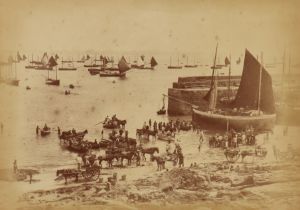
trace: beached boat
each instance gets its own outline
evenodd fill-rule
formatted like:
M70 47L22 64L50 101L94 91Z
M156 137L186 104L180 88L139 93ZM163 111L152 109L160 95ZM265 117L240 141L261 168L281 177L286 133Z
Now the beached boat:
M175 136L171 136L166 134L167 133L158 133L157 135L157 139L160 140L169 142L167 141L175 141Z
M270 75L252 54L246 49L244 63L243 71L239 88L235 98L233 102L229 104L229 110L216 110L217 98L217 76L215 76L215 68L213 68L213 72L211 88L206 96L209 100L209 111L204 111L193 108L192 118L194 123L205 125L209 125L224 129L234 128L232 129L244 129L248 126L251 126L257 130L268 130L273 128L276 119L275 106L272 85L272 80ZM217 47L216 52L217 54ZM215 67L215 60L214 65Z

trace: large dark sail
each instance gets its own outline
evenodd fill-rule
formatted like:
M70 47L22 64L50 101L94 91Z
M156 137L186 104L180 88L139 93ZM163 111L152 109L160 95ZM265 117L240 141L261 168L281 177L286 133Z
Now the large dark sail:
M150 60L151 66L152 67L154 67L158 64L154 57L151 57L151 62Z
M260 73L260 69L261 65L253 55L246 49L244 63L243 71L239 88L234 101L233 102L233 107L240 107L252 109L258 109ZM260 108L263 112L271 114L271 113L275 113L275 108L271 77L267 71L262 67L261 79L260 102Z
M121 72L125 72L129 70L130 68L125 58L124 57L123 55L118 64L119 71Z

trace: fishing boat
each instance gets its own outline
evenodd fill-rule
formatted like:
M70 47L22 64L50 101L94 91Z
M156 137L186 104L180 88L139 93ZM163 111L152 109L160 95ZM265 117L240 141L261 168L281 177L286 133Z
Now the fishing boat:
M172 57L170 57L170 66L169 64L168 69L182 69L182 66L179 65L179 59L178 57L178 62L177 66L173 66L172 63Z
M186 68L195 68L199 65L195 64L195 60L194 59L194 64L193 65L188 63L188 57L187 55L187 60L186 65L183 66Z
M33 54L31 60L28 65L25 66L26 69L34 69L36 66L35 62L37 61L33 61ZM40 62L40 64L41 64L41 63Z
M99 74L100 71L103 71L103 69L99 68L89 68L88 70L91 75L95 75Z
M161 109L157 111L158 116L159 115L163 115L166 114L165 103L165 95L163 95L163 105Z
M9 85L15 86L19 86L19 80L17 78L17 63L19 63L14 61L17 61L13 59L11 55L8 60L9 71L10 71L9 75L10 75L4 82ZM13 74L13 63L14 65L14 77Z
M132 65L131 64L131 68L138 69L144 69L145 65L144 61L144 57L143 56L139 56L141 57L138 57L138 59L134 61Z
M157 134L157 138L158 140L167 141L167 142L170 141L174 142L175 140L175 135L173 136L169 135L165 133L160 132Z
M126 75L126 70L127 72L130 68L127 62L123 56L122 57L119 62L118 65L118 69L116 70L108 70L100 71L99 74L100 77L125 77Z
M231 128L239 130L245 129L247 126L251 126L257 130L269 130L273 128L276 119L275 106L272 85L272 81L271 77L264 67L261 60L261 64L246 48L245 54L243 71L239 88L234 100L229 105L227 109L221 110L216 109L217 101L217 83L216 68L213 68L213 72L210 89L205 97L209 99L209 104L208 111L203 111L194 107L192 108L193 112L192 116L193 122L197 124L208 125L224 129L228 129ZM217 47L216 50L214 65L215 66Z
M149 70L153 70L155 66L159 65L158 64L154 57L151 57L150 64L150 66L144 66L144 68L142 69Z
M42 129L41 130L40 134L41 132L41 136L44 136L42 137L49 135L51 133L51 129L47 127Z
M74 71L78 69L74 67L73 61L64 61L62 57L62 67L61 67L57 70L64 71ZM64 67L64 63L66 63L69 65L66 67Z
M48 66L48 63L49 61L47 53L45 52L43 55L42 59L41 60L40 64L36 64L38 65L34 68L37 70L49 70L47 71L52 70L54 69L50 66Z
M55 73L56 71L56 78L54 79L49 78L49 70L48 73L48 77L46 81L47 86L48 85L52 85L59 86L60 84L60 80L57 79L57 63L53 57L52 55L49 60L48 66L51 67L51 68L55 66L56 68Z

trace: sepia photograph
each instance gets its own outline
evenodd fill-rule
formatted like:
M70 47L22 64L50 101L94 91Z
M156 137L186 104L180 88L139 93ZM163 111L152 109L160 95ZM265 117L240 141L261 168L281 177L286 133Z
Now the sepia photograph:
M263 209L298 210L300 203L300 63L300 17L298 0L210 0L50 0L0 0L0 210L6 210L115 209L143 209L256 210Z

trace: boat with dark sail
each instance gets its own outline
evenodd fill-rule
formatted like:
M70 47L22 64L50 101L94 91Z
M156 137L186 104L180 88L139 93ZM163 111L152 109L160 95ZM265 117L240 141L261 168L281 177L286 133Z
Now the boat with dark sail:
M123 56L122 57L119 62L118 64L118 68L115 70L108 70L100 71L99 73L100 77L125 77L126 75L126 70L127 72L130 68L129 65Z
M49 70L48 73L48 77L46 81L47 86L48 85L52 85L59 86L60 84L60 80L57 79L57 63L53 56L51 56L48 63L48 66L52 68L55 67L56 67L55 73L56 71L56 78L54 79L49 78Z
M40 64L39 64L34 68L37 70L49 70L47 71L52 70L54 69L50 66L48 66L49 61L47 53L45 52L43 55L42 59L41 60Z
M170 57L170 66L169 64L168 69L182 69L182 66L179 65L179 59L178 57L178 62L177 66L173 66L172 63L172 57Z
M150 70L154 70L154 67L158 65L158 64L154 57L152 55L150 62L150 66L143 66L145 67L141 69Z
M246 49L244 61L244 65L240 85L234 100L227 107L222 110L216 109L217 103L217 83L218 77L216 74L216 68L213 68L213 73L211 83L211 87L205 98L210 100L208 110L200 110L194 107L192 117L194 123L205 125L209 125L223 129L227 129L231 128L239 130L244 129L248 126L252 126L255 130L269 130L273 128L276 119L275 106L272 85L272 78L263 66L262 61L261 63ZM216 56L215 54L214 67L215 65ZM216 55L217 53L217 47L216 49Z

